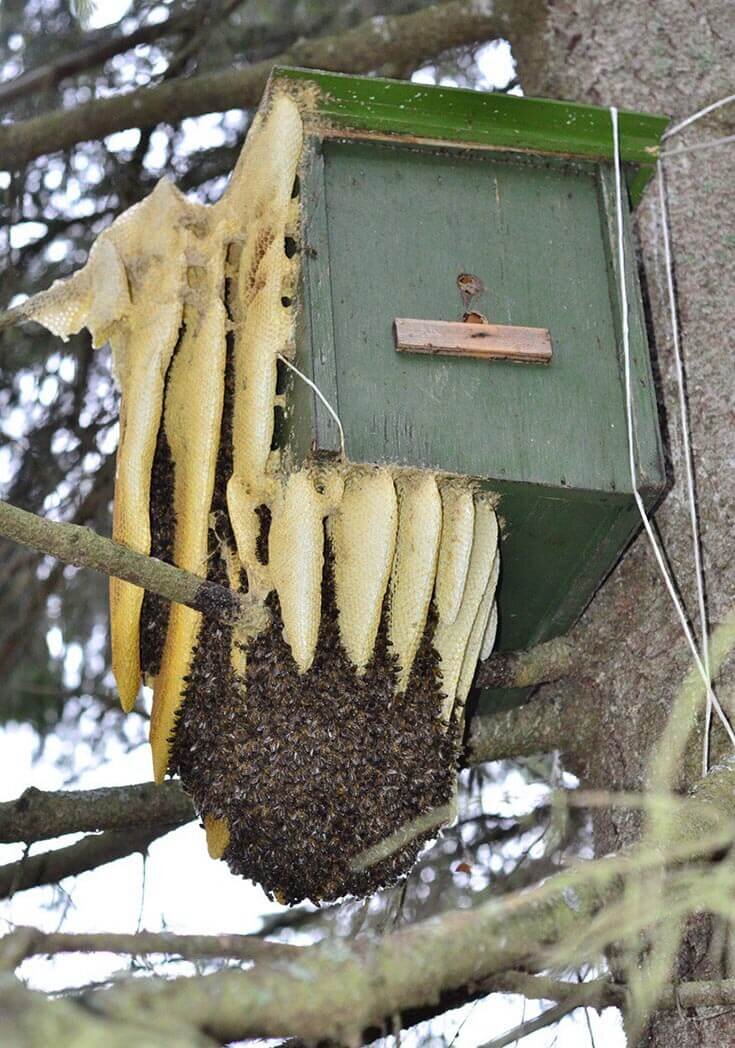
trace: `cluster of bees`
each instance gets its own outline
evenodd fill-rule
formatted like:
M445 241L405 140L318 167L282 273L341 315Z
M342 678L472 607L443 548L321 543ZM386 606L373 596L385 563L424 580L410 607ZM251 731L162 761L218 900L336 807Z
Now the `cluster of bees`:
M113 667L124 709L132 709L143 681L153 687L151 741L155 778L178 773L203 817L211 853L285 902L366 893L406 872L423 842L450 816L466 701L477 661L492 649L497 622L498 528L492 498L464 478L346 461L293 463L274 439L274 410L291 410L287 394L277 393L279 363L291 356L298 291L299 235L298 171L303 142L302 114L295 99L284 93L269 96L256 117L225 195L212 207L191 202L166 180L98 237L86 267L33 300L28 313L64 338L86 325L96 346L109 341L122 397L114 512L115 539L252 596L253 614L235 628L183 605L167 603L122 580L111 580L110 594Z

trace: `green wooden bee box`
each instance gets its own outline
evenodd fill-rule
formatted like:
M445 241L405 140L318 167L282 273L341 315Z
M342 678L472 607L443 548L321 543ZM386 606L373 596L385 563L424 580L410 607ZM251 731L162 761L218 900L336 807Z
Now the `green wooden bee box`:
M301 171L301 304L297 343L297 366L309 374L341 417L350 460L399 463L473 476L501 496L499 514L503 521L498 648L521 649L564 632L575 622L638 528L628 466L616 246L611 121L607 109L293 69L277 69L273 81L307 99L307 145ZM473 304L491 323L548 329L554 351L549 365L396 352L395 318L458 321L463 313L455 279L464 271L480 276L486 288ZM661 441L634 251L625 222L639 486L649 508L661 497L666 483ZM630 200L635 203L652 172L666 118L621 112L621 153ZM296 380L294 417L285 422L295 453L338 451L338 429L321 401Z

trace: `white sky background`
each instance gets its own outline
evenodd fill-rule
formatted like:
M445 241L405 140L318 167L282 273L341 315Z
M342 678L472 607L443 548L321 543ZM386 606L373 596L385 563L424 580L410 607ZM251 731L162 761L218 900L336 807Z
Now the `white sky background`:
M284 909L270 902L259 887L231 875L225 864L208 859L203 831L194 823L157 840L150 849L143 880L142 856L130 857L61 883L67 903L57 906L59 891L53 886L27 891L0 905L0 918L6 927L29 923L45 930L133 932L139 929L174 931L180 933L245 933L257 931L264 915ZM58 790L68 785L67 772L58 765L65 743L52 736L38 760L38 737L28 725L13 726L0 731L1 800L14 799L28 786ZM494 995L490 999L450 1013L431 1029L444 1032L455 1048L474 1048L542 1010L538 1003L507 995ZM21 974L31 986L49 990L99 981L128 966L127 960L100 954L31 959L22 966ZM618 1014L611 1009L603 1014L577 1012L556 1026L525 1037L522 1048L587 1048L591 1043L590 1028L599 1047L620 1048L626 1044ZM151 780L150 754L147 745L126 753L116 740L108 748L106 763L94 768L83 744L75 755L75 766L82 769L72 784L74 788L123 785ZM492 787L486 799L488 809L517 814L541 801L537 787L528 787L520 775L510 776L501 787ZM511 79L514 68L509 46L503 42L486 46L478 56L483 78L479 86L488 90ZM184 148L214 144L216 117L207 116L187 121ZM87 26L96 28L117 22L131 7L130 0L99 0ZM0 846L0 863L13 862L23 855L22 845ZM33 845L31 854L72 843L79 835ZM431 67L415 73L415 81L434 83ZM419 1035L415 1032L402 1035L401 1045L416 1045ZM151 20L168 16L163 4L151 12ZM181 973L192 972L191 964L180 964ZM428 1027L417 1028L425 1036ZM450 77L441 82L451 86Z

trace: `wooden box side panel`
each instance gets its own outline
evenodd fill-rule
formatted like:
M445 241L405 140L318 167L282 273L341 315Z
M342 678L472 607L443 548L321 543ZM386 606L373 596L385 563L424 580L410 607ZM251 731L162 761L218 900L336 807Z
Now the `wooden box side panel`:
M598 328L597 311L607 325L590 352L590 373L580 372L550 395L544 381L553 367L448 359L444 374L436 373L427 380L425 366L435 359L408 360L417 369L413 389L393 341L392 316L411 294L435 313L459 313L454 270L473 270L471 252L489 252L484 235L464 246L449 235L424 265L436 229L456 230L457 225L429 193L423 208L407 205L415 224L410 245L404 243L405 215L397 221L389 205L399 197L385 182L405 177L401 165L387 173L372 147L314 143L302 179L304 213L302 253L303 294L299 316L298 365L314 379L340 413L345 427L348 456L354 461L394 461L488 477L487 486L500 494L504 528L499 643L504 650L523 647L566 631L579 616L640 525L629 488L613 248L609 204L598 171L586 172L550 204L557 213L551 241L576 215L593 247L596 274L589 297L573 281L587 270L584 252L573 237L556 261L535 244L544 220L515 235L497 218L502 236L491 245L499 255L496 281L485 298L497 302L501 320L520 323L518 300L528 308L526 321L555 329L555 360L561 335ZM634 270L631 319L642 435L642 457L648 464L646 496L649 506L663 490L657 420ZM335 452L339 447L336 426L310 390L296 379L302 419L294 429L293 447L302 458L313 448ZM547 474L554 482L538 483L532 470L534 442L554 436L556 443ZM330 178L331 151L348 147L350 164ZM614 432L605 457L599 448L601 416ZM571 303L560 300L554 265L574 292ZM543 200L538 184L533 192L526 187L526 207L538 210ZM386 276L396 271L396 254L402 266L394 288ZM569 173L551 167L552 184ZM497 199L484 202L491 215L497 215ZM513 395L508 384L509 372L519 376ZM605 349L602 378L595 370ZM441 167L431 177L448 177ZM604 381L603 395L593 382ZM371 163L380 169L374 181ZM561 353L570 345L561 338Z
M335 391L351 459L392 461L464 473L588 490L630 491L618 325L611 290L609 224L601 209L598 169L552 161L533 161L332 142L324 144L323 206L331 284L331 326L334 343ZM455 277L463 270L479 274L488 288L476 306L494 323L549 328L554 347L553 363L542 369L509 363L396 354L393 333L394 317L457 320L461 312ZM641 372L635 376L639 398L653 400L642 324L634 323L631 331ZM654 487L663 480L655 454L647 460L647 477ZM317 261L312 256L305 265L316 273ZM649 430L652 415L642 415ZM655 437L646 442L657 449Z
M639 520L633 499L630 495L572 491L531 485L495 482L490 485L501 497L498 511L504 522L501 550L501 577L499 591L499 621L498 648L504 650L525 648L566 632L577 620L638 529Z

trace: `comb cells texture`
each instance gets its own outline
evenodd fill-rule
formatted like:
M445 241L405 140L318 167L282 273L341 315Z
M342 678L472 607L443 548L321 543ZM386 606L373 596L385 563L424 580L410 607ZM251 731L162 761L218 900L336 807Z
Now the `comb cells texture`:
M98 237L85 268L27 303L27 313L64 339L86 325L96 346L109 340L122 397L113 537L141 552L161 551L181 567L253 596L262 613L234 628L180 604L161 614L137 587L115 579L110 586L113 667L124 708L132 708L143 678L153 686L151 741L155 778L178 772L203 818L210 853L285 901L364 893L403 874L435 829L430 813L450 811L466 701L478 658L491 652L497 626L498 530L492 499L468 479L384 465L308 461L289 466L273 435L279 356L291 356L298 295L299 200L295 189L304 138L300 106L287 94L271 94L257 114L225 194L213 207L192 203L166 180Z

